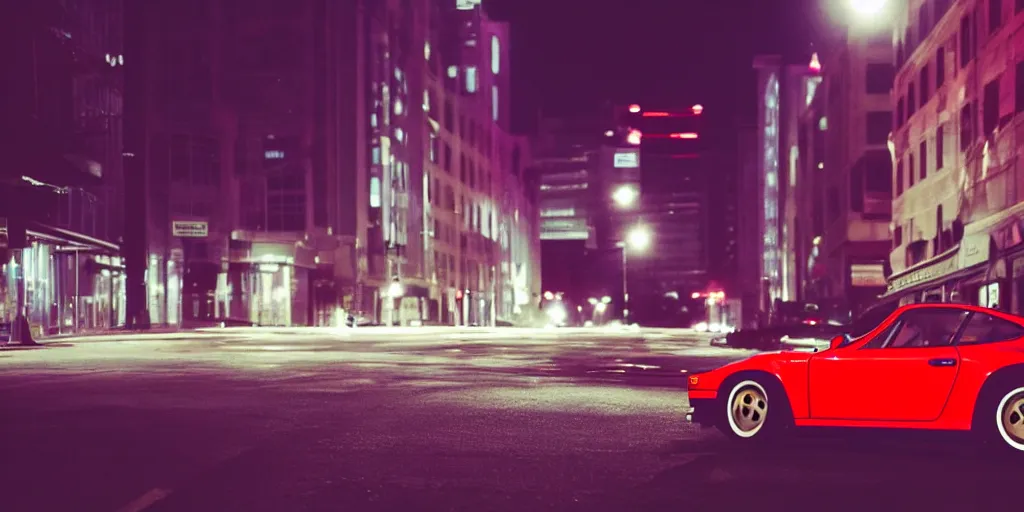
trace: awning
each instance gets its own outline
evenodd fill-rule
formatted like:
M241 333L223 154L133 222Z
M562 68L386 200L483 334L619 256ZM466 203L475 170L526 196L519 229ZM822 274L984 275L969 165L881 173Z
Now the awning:
M73 248L92 250L103 252L118 253L121 248L116 244L92 237L66 229L60 228L37 222L30 222L27 226L28 235L46 239L58 244L78 246Z
M961 269L926 280L909 286L888 291L878 297L880 301L903 296L914 293L918 293L951 282L961 281L963 280L985 272L988 264L984 263Z

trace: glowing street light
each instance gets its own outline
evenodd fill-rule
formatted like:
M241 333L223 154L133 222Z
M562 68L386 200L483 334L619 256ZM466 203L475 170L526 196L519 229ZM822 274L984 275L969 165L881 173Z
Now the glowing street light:
M632 113L638 113L642 110L641 109L640 105L636 104L633 104L629 106L629 112Z
M639 252L645 251L650 246L652 237L650 230L645 225L639 225L634 227L628 232L625 240L616 244L622 251L622 280L623 302L622 308L623 316L623 321L628 324L629 315L628 302L629 304L628 285L628 254L630 249Z
M627 241L630 248L637 251L642 251L647 249L651 242L651 234L648 228L644 226L637 226L630 230Z
M637 201L639 194L635 186L626 184L628 185L623 185L617 188L613 194L613 198L617 205L621 207L629 207L634 205Z
M888 0L848 0L848 4L853 11L859 15L864 16L875 16L881 13L886 6Z

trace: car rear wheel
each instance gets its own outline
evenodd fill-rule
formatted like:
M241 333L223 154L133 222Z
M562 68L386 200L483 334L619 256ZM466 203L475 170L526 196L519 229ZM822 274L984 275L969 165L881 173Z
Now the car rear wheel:
M1012 388L1001 394L1001 399L995 408L994 415L996 430L1004 444L1012 451L1024 453L1024 387Z
M787 424L788 409L783 392L757 378L742 379L731 386L724 404L725 419L722 423L722 429L729 437L740 440L762 439L778 434Z

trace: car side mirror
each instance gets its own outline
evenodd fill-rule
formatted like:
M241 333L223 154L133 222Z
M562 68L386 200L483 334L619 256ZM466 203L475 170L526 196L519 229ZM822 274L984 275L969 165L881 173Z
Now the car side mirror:
M830 350L838 348L844 344L846 337L842 335L839 335L835 337L830 341Z

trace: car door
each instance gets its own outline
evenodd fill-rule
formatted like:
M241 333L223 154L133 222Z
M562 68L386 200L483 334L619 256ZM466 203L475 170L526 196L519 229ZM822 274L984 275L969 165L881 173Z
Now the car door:
M809 414L814 419L841 419L867 421L933 421L939 417L951 391L959 368L960 358L953 342L969 313L965 310L947 307L909 309L896 318L889 326L870 339L850 346L817 354L809 362Z

